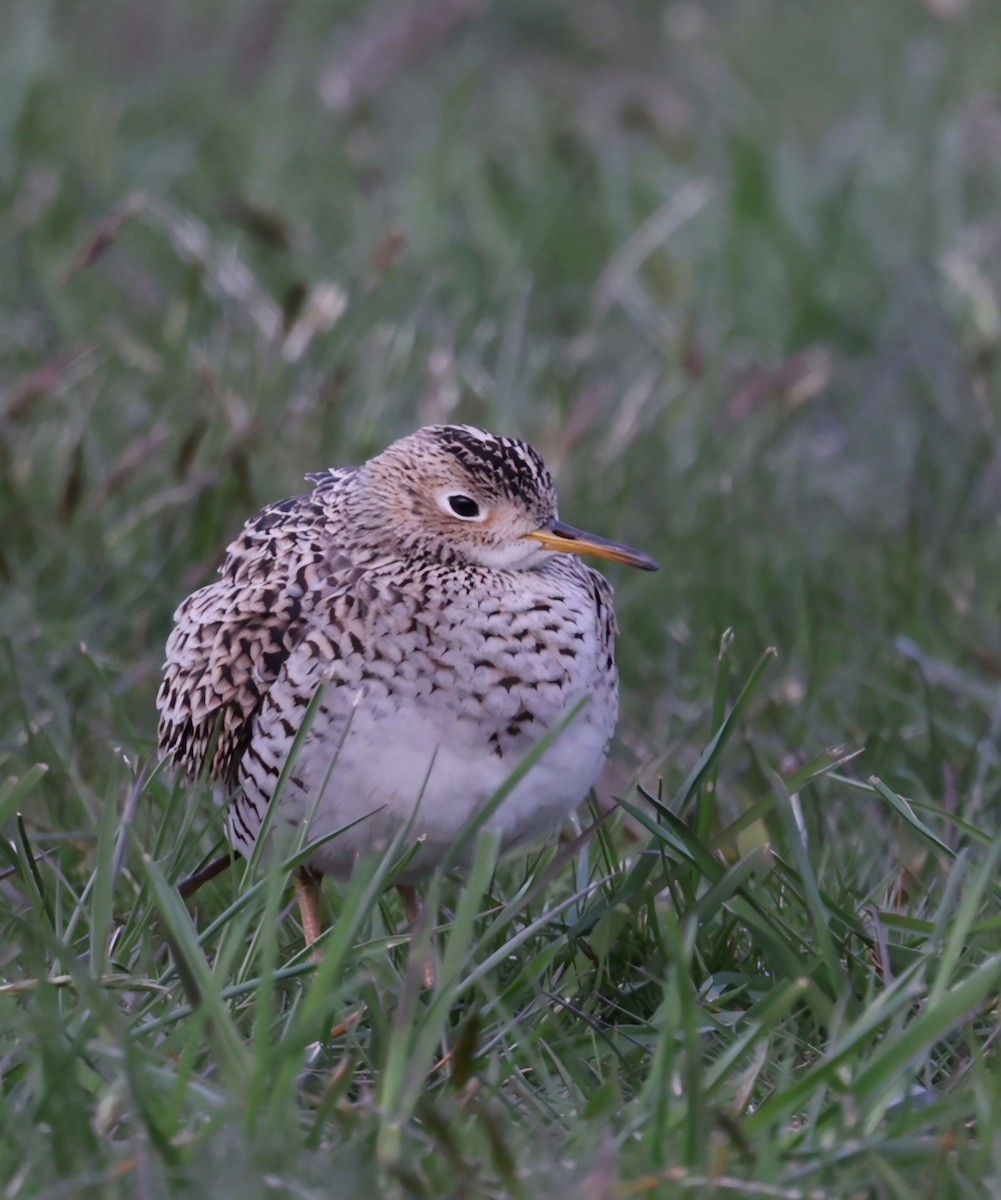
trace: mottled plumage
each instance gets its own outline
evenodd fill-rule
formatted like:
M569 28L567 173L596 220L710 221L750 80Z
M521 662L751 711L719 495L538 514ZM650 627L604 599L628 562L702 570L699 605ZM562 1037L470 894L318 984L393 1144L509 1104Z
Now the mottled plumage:
M307 827L310 839L361 821L317 850L310 863L319 873L347 874L358 856L384 846L407 820L422 843L404 881L415 879L438 863L466 822L490 797L546 731L584 696L587 706L506 799L489 822L510 848L553 830L583 799L602 766L618 713L612 597L606 580L566 550L594 553L653 569L648 557L558 523L553 482L537 453L525 443L457 425L420 429L357 469L337 469L311 476L313 491L269 505L249 521L228 550L218 581L194 593L177 610L158 701L160 750L191 776L207 772L228 804L229 837L235 848L249 854L306 711L318 688L323 689L311 728L290 768L273 819Z

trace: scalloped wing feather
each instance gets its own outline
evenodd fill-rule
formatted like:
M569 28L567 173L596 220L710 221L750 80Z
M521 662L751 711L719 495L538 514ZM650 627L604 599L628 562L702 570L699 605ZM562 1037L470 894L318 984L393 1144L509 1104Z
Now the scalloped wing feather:
M251 734L254 717L289 656L308 631L312 609L318 594L328 598L351 581L353 564L330 542L328 510L332 499L328 491L352 473L349 469L324 473L314 492L269 504L246 523L239 537L229 546L217 581L188 596L175 613L175 626L167 642L164 675L157 699L159 712L158 741L161 756L169 756L189 778L204 773L231 786Z

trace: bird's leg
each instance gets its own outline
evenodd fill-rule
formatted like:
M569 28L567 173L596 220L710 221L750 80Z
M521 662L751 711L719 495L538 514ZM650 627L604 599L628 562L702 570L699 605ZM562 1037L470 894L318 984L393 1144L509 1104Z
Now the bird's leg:
M397 884L397 890L401 899L405 917L410 925L416 923L422 912L421 900L416 888L410 885Z
M239 856L235 852L225 854L198 872L180 881L177 886L182 899L186 900L196 893L202 886L220 874L235 862Z
M423 906L417 889L410 885L396 884L397 889L408 924L415 926L423 913ZM422 965L422 980L425 988L430 989L434 987L436 980L436 967L432 956L430 952Z
M293 875L295 893L300 913L306 946L311 949L310 957L313 962L319 961L321 956L315 945L324 930L320 912L321 876L307 867L300 867Z

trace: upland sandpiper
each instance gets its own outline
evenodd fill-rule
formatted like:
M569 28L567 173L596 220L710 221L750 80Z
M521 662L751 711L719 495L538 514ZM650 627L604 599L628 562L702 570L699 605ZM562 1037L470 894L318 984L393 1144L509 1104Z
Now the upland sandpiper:
M304 933L310 945L320 935L319 876L347 876L358 858L386 848L403 825L418 848L398 881L408 916L416 912L413 885L443 860L460 833L547 731L586 698L587 703L486 822L510 850L556 830L587 794L602 767L617 718L616 627L610 585L577 557L589 554L653 571L658 565L641 551L577 530L558 519L554 483L537 451L524 442L464 425L421 428L357 468L337 468L309 476L313 491L265 506L229 547L218 580L188 597L176 612L159 699L159 748L190 776L208 773L226 806L228 839L241 855L251 854L304 716L323 687L268 822L303 827L307 841L342 831L319 847L295 879Z

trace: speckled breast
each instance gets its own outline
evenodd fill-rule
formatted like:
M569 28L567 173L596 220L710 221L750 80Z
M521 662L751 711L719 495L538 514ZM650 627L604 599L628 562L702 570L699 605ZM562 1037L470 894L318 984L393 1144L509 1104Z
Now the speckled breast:
M411 874L431 869L464 826L551 727L584 698L584 708L502 804L491 822L508 846L528 841L557 826L585 797L603 763L617 714L614 628L606 581L575 559L558 556L536 571L515 573L429 568L412 574L402 589L392 571L373 568L354 584L351 595L336 597L291 655L260 708L238 775L241 790L231 811L231 836L240 850L251 846L316 689L322 688L311 727L286 778L275 815L281 822L303 827L311 841L359 821L318 851L314 866L323 871L346 874L359 853L389 842L402 824L410 822L413 839L424 839Z

